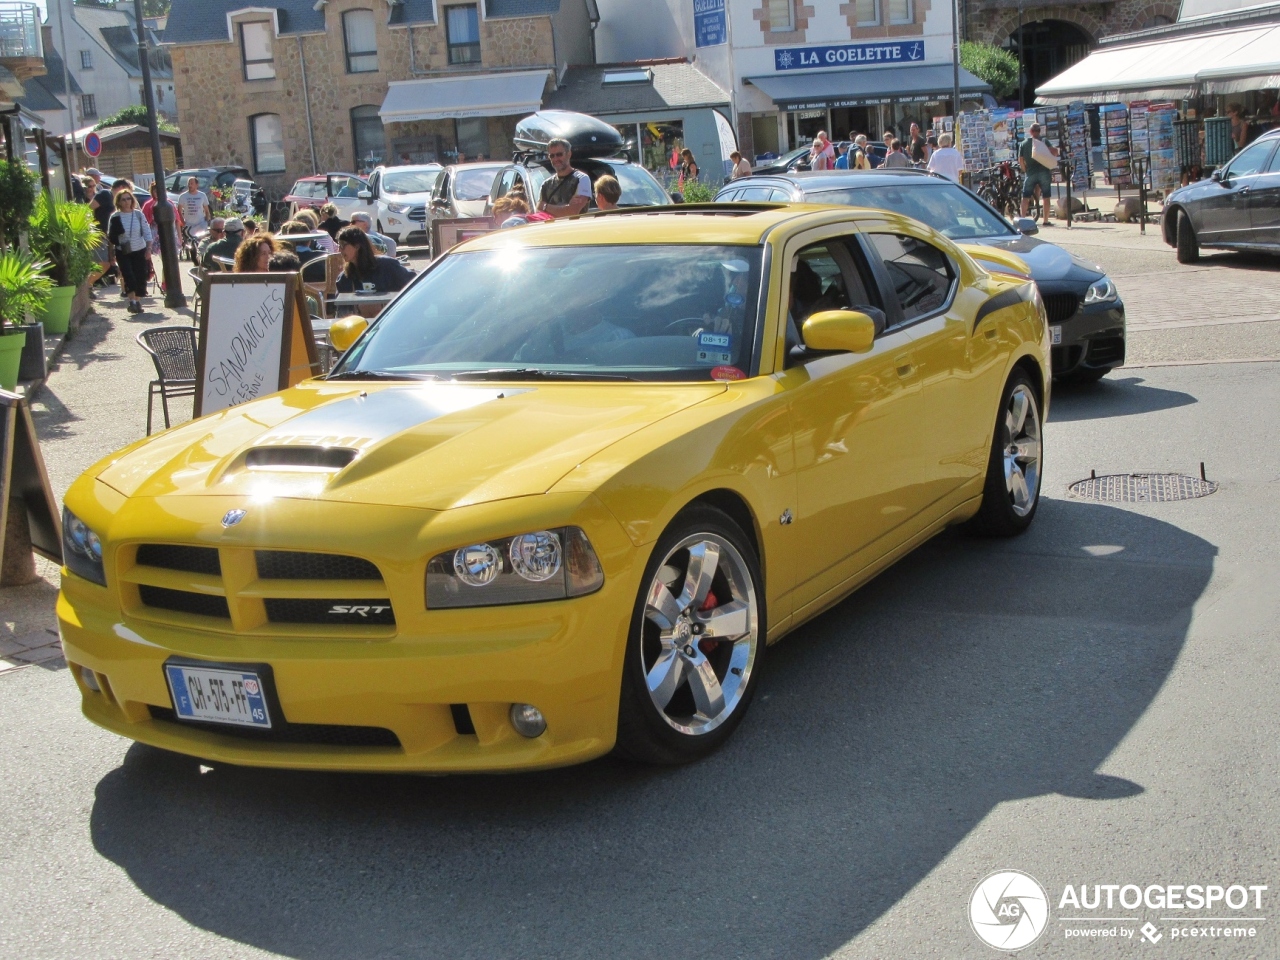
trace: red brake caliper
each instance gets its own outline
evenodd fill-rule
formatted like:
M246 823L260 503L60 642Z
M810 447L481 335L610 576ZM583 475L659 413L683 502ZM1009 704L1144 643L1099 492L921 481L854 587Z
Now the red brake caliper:
M718 646L719 640L712 638L707 638L699 641L699 648L704 655L708 657L712 655ZM720 605L719 602L713 591L708 591L707 596L699 609L699 612L706 612L714 609Z

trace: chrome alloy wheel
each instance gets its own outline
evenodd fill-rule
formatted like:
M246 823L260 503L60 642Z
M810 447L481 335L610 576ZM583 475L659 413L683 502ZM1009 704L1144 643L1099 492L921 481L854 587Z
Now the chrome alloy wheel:
M758 602L747 564L734 545L716 534L705 533L687 537L670 551L657 570L646 594L640 650L646 685L654 706L669 726L681 733L697 736L711 732L727 720L742 701L756 657L759 634Z
M1011 392L1005 414L1002 438L1005 484L1014 513L1021 518L1027 516L1035 506L1039 491L1042 449L1040 416L1034 395L1026 385L1020 383Z

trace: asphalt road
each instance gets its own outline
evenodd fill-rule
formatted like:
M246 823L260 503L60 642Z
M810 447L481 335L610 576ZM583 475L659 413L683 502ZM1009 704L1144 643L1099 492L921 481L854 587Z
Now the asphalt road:
M0 674L0 958L451 958L994 958L969 928L967 905L975 882L998 868L1026 870L1048 889L1053 911L1047 932L1022 957L1279 957L1280 711L1276 708L1280 515L1280 363L1167 365L1116 372L1096 387L1056 391L1046 432L1045 500L1032 531L1013 542L942 536L770 651L758 700L726 750L693 767L659 771L608 761L535 775L459 778L336 776L214 768L128 743L83 721L73 681L54 663ZM73 350L36 410L58 494L86 464L140 432L138 399L145 374L127 342L137 323L113 305ZM1267 885L1253 940L1178 943L1158 909L1128 910L1131 929L1151 919L1162 941L1067 939L1057 901L1064 884L1234 883ZM1090 475L1150 470L1197 474L1202 460L1218 492L1183 504L1113 505L1068 498L1067 484ZM0 597L7 610L47 609L52 582Z

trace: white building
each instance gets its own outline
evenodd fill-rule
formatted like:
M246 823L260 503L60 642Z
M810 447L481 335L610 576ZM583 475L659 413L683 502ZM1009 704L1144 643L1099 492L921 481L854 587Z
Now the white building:
M599 0L601 19L596 36L598 60L605 62L684 56L733 95L740 147L747 156L779 152L811 140L818 130L826 130L835 139L847 139L851 133L867 133L874 141L888 128L905 135L912 120L925 125L933 117L952 113L952 6L932 0L648 0ZM961 100L978 99L987 86L961 69Z
M51 33L54 49L65 57L74 93L69 99L73 116L68 124L65 110L48 117L50 134L63 134L87 127L127 106L144 104L144 97L132 6L122 2L116 9L75 5L71 0L48 0L46 26ZM151 54L151 73L158 111L170 119L175 117L176 107L171 66L167 52L159 47L159 39L152 29L150 38ZM63 42L62 31L65 24L67 43Z

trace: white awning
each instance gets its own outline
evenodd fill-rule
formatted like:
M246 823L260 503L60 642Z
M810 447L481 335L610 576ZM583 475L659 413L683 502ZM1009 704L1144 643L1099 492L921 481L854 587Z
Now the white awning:
M1275 24L1209 32L1141 43L1101 48L1037 88L1037 104L1065 104L1075 100L1097 103L1140 99L1179 99L1193 96L1200 89L1218 94L1267 87L1272 74L1280 74L1280 26Z
M516 72L433 78L391 82L379 114L384 123L526 114L539 111L550 70Z

